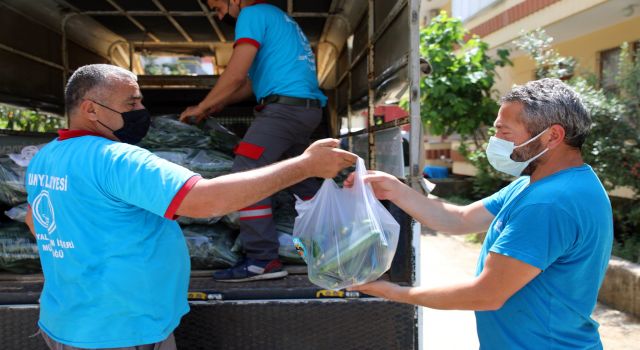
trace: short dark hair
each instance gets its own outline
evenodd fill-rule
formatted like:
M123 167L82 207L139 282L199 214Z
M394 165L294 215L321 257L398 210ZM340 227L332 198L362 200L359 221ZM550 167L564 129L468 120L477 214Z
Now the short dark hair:
M93 64L80 67L74 72L67 83L65 90L65 109L69 117L86 96L90 92L95 92L96 98L100 98L103 94L103 88L109 87L114 81L127 80L131 79L136 82L137 78L136 75L129 71L115 65L103 64Z
M580 97L572 88L558 79L545 78L527 83L523 85L513 87L511 91L501 98L500 103L513 102L521 103L523 107L523 121L527 129L532 135L536 135L555 124L561 125L565 130L565 144L580 149L587 136L591 126L591 118Z

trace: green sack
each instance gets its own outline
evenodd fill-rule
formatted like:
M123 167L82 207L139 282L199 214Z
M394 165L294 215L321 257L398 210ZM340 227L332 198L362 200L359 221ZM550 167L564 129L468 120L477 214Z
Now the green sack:
M0 225L0 269L14 273L22 274L33 273L41 271L41 266L39 256L37 243L26 224L17 222L11 222Z

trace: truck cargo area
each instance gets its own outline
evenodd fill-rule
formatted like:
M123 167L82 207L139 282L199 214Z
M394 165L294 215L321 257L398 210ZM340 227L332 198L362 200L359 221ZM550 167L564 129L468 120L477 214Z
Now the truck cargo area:
M144 98L143 103L154 116L179 113L188 106L196 104L207 94L225 68L233 48L234 32L199 0L33 0L0 0L0 102L64 115L63 86L76 68L91 63L112 63L136 72ZM272 0L267 2L278 6L296 20L308 38L316 56L318 81L329 100L313 138L335 137L343 140L343 146L363 157L369 168L390 172L421 192L422 135L418 101L420 69L418 43L418 0ZM192 270L189 291L190 310L174 333L180 349L419 349L419 326L421 315L417 307L390 302L353 292L324 290L308 281L305 265L287 264L289 275L283 279L235 283L216 282L211 278L212 270ZM47 349L37 332L38 300L44 283L42 274L14 274L0 271L0 334L3 349ZM420 227L411 217L390 203L384 203L400 225L400 238L392 267L382 278L405 285L416 283ZM145 75L141 56L164 55L211 58L213 72L197 75ZM57 134L0 130L0 156L52 140ZM254 99L228 106L215 119L241 137L253 119ZM399 117L388 118L377 113L380 106L398 109L398 100L409 97L409 109ZM402 137L406 138L403 152Z

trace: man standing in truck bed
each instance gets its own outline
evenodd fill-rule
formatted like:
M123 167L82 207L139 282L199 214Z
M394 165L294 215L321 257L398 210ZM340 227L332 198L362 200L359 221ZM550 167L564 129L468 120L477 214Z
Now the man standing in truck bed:
M260 167L301 153L308 146L310 136L321 121L323 107L326 103L326 98L319 89L316 73L315 58L307 39L296 22L276 6L252 0L208 0L206 5L216 10L220 19L235 26L235 41L233 53L226 69L206 98L197 105L188 108L180 115L183 122L193 115L199 121L229 104L244 100L255 94L259 104L255 109L255 119L235 151L233 171L240 171ZM279 244L273 219L271 197L240 210L240 236L246 256L234 267L214 273L214 279L222 281L243 281L278 278L287 276L278 257ZM296 195L303 199L310 199L320 186L316 179L308 179L291 187Z

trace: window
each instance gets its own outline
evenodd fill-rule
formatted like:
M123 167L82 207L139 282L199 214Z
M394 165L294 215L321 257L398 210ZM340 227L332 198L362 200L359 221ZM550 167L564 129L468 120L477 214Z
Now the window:
M178 56L166 56L142 55L140 59L146 75L212 75L215 73L215 69L212 57Z
M602 88L606 91L613 92L617 92L617 86L616 77L618 73L619 69L619 65L620 47L600 52L600 83Z
M606 91L616 93L618 89L617 84L616 77L619 71L619 62L621 50L619 47L603 51L600 54L600 86ZM636 54L640 48L640 41L636 41L629 45L632 51L631 54L634 60L638 58Z

